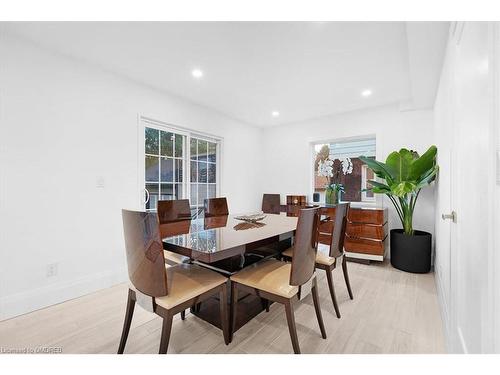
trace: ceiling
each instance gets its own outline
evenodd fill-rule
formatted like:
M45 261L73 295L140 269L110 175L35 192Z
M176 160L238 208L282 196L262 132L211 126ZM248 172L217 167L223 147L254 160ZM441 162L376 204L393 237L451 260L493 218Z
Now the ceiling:
M233 118L258 126L268 126L296 122L321 116L393 103L400 103L404 109L431 108L434 102L448 33L448 22L182 22L21 22L4 24L6 31L28 39L43 46L99 66L147 85L219 111ZM203 70L203 78L194 79L190 72L197 68ZM365 89L373 90L372 96L364 97L360 94ZM272 111L279 111L279 117L272 117Z

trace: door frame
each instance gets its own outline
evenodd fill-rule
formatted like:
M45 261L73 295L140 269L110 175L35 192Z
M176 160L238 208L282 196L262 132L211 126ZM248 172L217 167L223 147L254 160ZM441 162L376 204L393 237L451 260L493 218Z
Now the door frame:
M491 302L490 310L494 327L491 331L493 335L492 342L495 353L500 353L500 253L500 235L497 228L500 228L500 219L499 215L500 209L500 106L500 22L492 22L492 29L491 33L492 45L490 53L490 67L492 70L492 113L491 130L492 154L491 176L493 180L490 184L493 186L492 193L494 207L490 224L491 232L493 235L492 241L493 245L489 248L490 264L489 272L492 283L492 289L490 294Z

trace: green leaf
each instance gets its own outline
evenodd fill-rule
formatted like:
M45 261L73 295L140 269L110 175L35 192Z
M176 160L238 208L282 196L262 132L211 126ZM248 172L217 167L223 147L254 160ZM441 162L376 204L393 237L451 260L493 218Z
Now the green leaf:
M399 182L407 180L409 175L411 166L413 162L413 155L408 149L402 149L398 152L394 151L388 156L386 160L386 164L395 171L394 182Z
M393 176L394 172L390 167L383 163L364 156L360 156L359 159L365 163L377 176L385 180L389 183L393 182L394 178Z
M391 191L386 189L377 187L373 187L373 188L369 190L372 191L373 193L382 194L390 194ZM368 190L369 189L363 189L362 191Z
M423 179L425 175L429 174L433 169L436 163L437 148L433 145L421 156L417 159L413 161L409 175L409 179L419 181Z
M415 183L408 181L404 181L402 182L393 184L391 187L391 190L393 194L401 198L403 198L408 194L413 192L417 189L417 185Z
M419 180L417 184L417 188L419 189L428 185L433 181L435 180L439 168L438 166L434 166L434 168L425 176L420 180Z
M372 180L368 180L367 183L371 184L373 188L375 187L379 189L384 189L388 191L390 191L390 187L385 184ZM367 190L371 190L369 189L364 189Z

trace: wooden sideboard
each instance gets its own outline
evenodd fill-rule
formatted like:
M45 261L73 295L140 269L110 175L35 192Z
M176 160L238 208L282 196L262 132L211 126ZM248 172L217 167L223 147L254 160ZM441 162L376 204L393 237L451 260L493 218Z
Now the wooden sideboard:
M387 244L388 227L387 218L387 208L365 208L351 207L348 214L348 220L344 245L347 257L368 260L384 261ZM319 242L329 246L333 227L333 221L330 220L320 225L320 233ZM328 207L323 206L320 213L334 219L335 211L335 207Z

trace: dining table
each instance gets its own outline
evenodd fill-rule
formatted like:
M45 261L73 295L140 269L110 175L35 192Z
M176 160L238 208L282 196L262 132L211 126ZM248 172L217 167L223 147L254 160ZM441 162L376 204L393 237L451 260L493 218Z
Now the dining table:
M228 215L211 217L195 216L190 220L186 220L162 224L162 232L167 235L162 239L164 249L190 258L192 263L211 269L228 277L246 267L250 267L268 258L279 256L280 252L291 246L299 218L283 214L266 214L261 221L251 222L237 219L238 215ZM237 320L233 331L236 331L269 306L267 301L252 295L242 295L238 301ZM221 328L218 299L214 298L191 308L192 313L215 326ZM230 294L230 284L228 280L227 287Z

